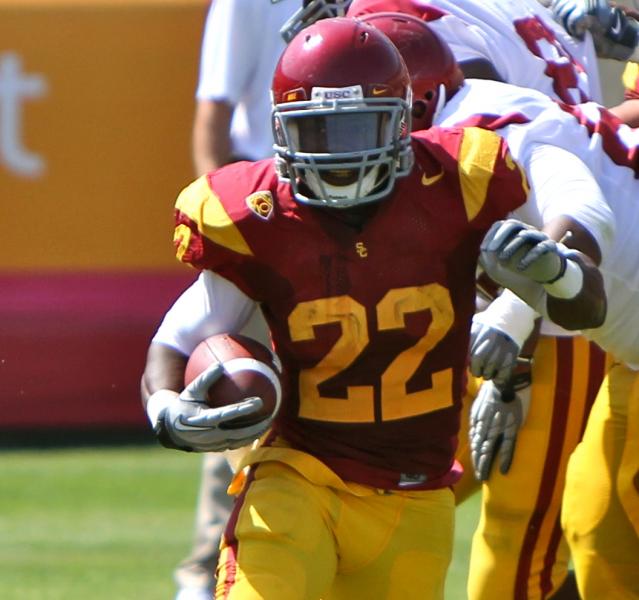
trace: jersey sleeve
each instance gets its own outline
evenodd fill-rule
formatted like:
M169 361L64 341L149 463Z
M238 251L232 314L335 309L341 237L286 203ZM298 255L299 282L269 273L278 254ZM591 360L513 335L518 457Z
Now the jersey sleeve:
M529 188L527 178L523 170L513 158L505 140L493 131L475 127L442 129L439 136L441 145L454 159L462 198L467 219L472 228L485 229L525 202L529 192Z
M236 223L237 216L222 203L219 193L210 186L210 173L199 178L181 192L176 202L175 211L175 219L174 242L177 259L198 269L210 269L225 277L225 272L253 255L252 251Z
M441 18L430 21L429 25L449 46L458 63L473 60L482 59L490 61L502 78L506 78L501 64L501 56L497 56L489 43L486 33L474 25L466 23L455 15L446 14Z
M613 242L615 231L615 223L613 214L596 179L585 163L576 155L560 147L544 144L538 144L533 147L528 164L528 172L533 192L529 201L514 212L514 216L525 222L540 227L563 215L568 216L578 222L587 229L596 241L602 254L607 255Z
M153 338L153 342L170 346L188 357L201 340L215 334L248 330L253 338L261 341L268 340L268 330L257 305L229 281L209 271L203 271L195 282L183 292L165 315Z

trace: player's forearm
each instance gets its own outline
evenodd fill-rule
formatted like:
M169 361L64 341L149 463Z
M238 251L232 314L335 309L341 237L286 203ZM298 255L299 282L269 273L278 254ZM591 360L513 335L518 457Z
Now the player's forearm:
M569 330L589 329L599 327L605 318L607 304L602 275L597 266L601 261L601 250L591 233L577 221L564 215L553 220L544 227L544 232L561 243L573 252L567 262L566 274L557 281L544 286L547 292L546 307L550 318L559 325Z
M167 345L156 343L151 343L148 350L145 368L141 383L142 404L146 406L148 399L153 393L163 389L167 389L179 392L184 388L184 373L188 357Z
M631 127L639 127L639 99L629 99L616 106L609 109L610 112Z
M193 161L195 170L197 176L213 171L229 163L232 159L232 150L230 136L230 125L233 113L233 107L224 101L198 101L193 127L192 142Z
M571 258L582 271L582 280L581 289L576 296L569 298L563 298L551 295L547 288L546 306L548 314L552 321L569 330L579 330L596 328L602 325L606 315L607 303L601 271L584 255Z

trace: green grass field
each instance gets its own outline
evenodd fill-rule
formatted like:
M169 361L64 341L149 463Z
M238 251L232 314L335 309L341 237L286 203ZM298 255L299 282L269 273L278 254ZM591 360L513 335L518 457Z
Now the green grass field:
M172 600L174 593L172 569L187 552L190 544L201 457L166 450L153 446L114 448L12 451L2 451L0 457L0 598L10 600ZM447 600L462 600L465 596L465 565L470 537L476 520L477 502L474 498L459 509L455 558L449 574Z

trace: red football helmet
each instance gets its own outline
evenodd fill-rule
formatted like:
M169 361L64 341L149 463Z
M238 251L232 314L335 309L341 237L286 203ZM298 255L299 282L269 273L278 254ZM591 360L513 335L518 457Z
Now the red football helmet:
M342 17L346 15L346 11L353 0L303 0L302 7L297 10L285 23L280 30L280 33L287 44L303 29L321 19L335 17Z
M358 20L347 18L321 19L295 38L283 53L275 70L272 89L274 145L278 173L283 180L290 182L296 199L309 204L345 208L383 198L392 190L396 178L409 173L413 157L410 142L410 119L411 91L409 74L399 52L388 38L377 29Z
M463 84L464 76L447 44L422 20L411 15L390 13L378 13L362 16L361 20L379 29L395 44L403 58L410 74L413 93L412 130L426 129L432 125L434 117Z

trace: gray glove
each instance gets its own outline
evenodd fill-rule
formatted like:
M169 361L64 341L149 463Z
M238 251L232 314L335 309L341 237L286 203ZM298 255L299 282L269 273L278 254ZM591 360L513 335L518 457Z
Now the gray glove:
M483 383L471 408L469 436L471 455L475 477L480 481L488 480L493 463L498 457L500 473L506 474L512 463L518 431L526 417L530 400L530 375L528 372L526 380L520 380L518 384L520 388L516 393L512 387L501 389L492 380Z
M517 357L521 349L517 343L505 332L497 328L473 319L470 338L470 370L473 376L488 379L493 379L497 384L504 383L509 379L512 372L517 363Z
M161 444L166 447L187 451L206 452L219 452L248 445L263 434L270 426L272 419L268 417L251 426L236 428L229 427L228 422L239 417L246 417L258 412L262 406L262 400L258 397L247 398L242 402L218 408L210 408L206 402L206 398L209 388L223 373L223 367L217 363L201 373L179 394L164 389L152 395L146 408L154 426L154 430ZM157 405L153 410L149 410L149 405ZM154 418L150 416L152 412L158 415Z
M509 219L502 221L498 221L492 225L481 244L480 253L480 259L485 266L491 264L491 258L496 257L498 263L502 268L540 284L551 283L562 277L565 272L570 250L563 245L551 239L544 233L515 219Z

